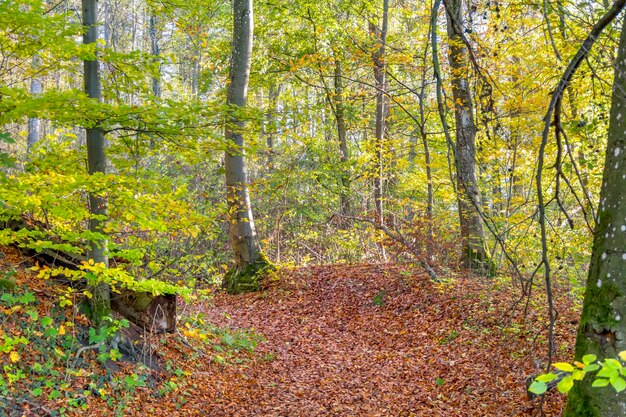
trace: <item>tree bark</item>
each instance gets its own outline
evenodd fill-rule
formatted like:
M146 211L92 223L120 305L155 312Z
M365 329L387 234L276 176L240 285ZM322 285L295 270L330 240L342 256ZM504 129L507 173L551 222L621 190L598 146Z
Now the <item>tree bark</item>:
M227 198L230 214L229 223L229 233L234 255L234 268L224 277L223 286L233 293L256 290L259 288L258 279L259 272L269 263L262 254L254 222L249 193L245 155L245 143L242 131L245 123L237 112L246 106L248 85L250 70L253 35L253 7L252 0L233 0L234 21L232 51L227 98L227 103L232 111L227 122L225 134L227 145L225 156Z
M157 21L157 17L152 12L149 17L149 33L151 48L151 53L154 57L154 62L158 62L160 53L160 49L158 41ZM152 90L155 97L161 98L162 92L160 72L161 72L161 67L159 63L159 72L152 77Z
M457 193L458 208L460 220L460 231L462 243L461 261L464 266L476 272L483 274L491 271L491 264L485 242L485 237L482 220L477 210L480 205L480 196L476 174L476 151L475 144L476 128L474 120L472 98L468 75L469 67L469 53L462 39L463 15L463 0L445 0L449 53L449 61L451 69L451 77L455 114Z
M582 313L576 340L576 357L580 358L586 354L596 354L599 359L616 357L617 353L626 349L626 204L624 200L623 185L626 178L626 139L623 133L626 129L626 25L622 29L616 63L608 136L597 226L594 233L594 241ZM582 381L576 382L568 397L565 416L584 416L620 417L626 415L626 390L618 394L611 388L592 388L593 378L586 378Z
M41 123L39 118L34 117L28 119L27 151L30 151L35 144L39 142L41 135ZM43 89L41 80L36 73L31 79L30 84L30 92L32 96L40 95ZM42 63L39 55L35 55L32 60L32 64L33 70L37 71Z
M374 75L376 87L376 107L375 130L375 156L374 193L374 203L377 220L380 224L384 224L383 201L384 171L383 159L384 157L384 142L386 107L385 104L386 80L385 50L388 25L388 20L389 0L383 0L383 9L382 28L379 30L374 23L370 23L370 32L375 35L378 43L378 48L372 55L374 66Z
M107 215L107 199L102 195L91 192L89 196L89 208L90 212L89 231L100 237L91 242L87 258L93 259L94 263L102 263L108 267L108 242L103 230ZM106 158L104 134L102 128L97 125L86 129L88 168L89 174L106 173L107 162ZM98 36L98 0L82 0L84 34L83 43L87 44L96 43ZM84 91L91 98L101 103L102 99L98 58L92 60L84 60ZM92 318L97 322L110 313L110 290L108 284L100 283L92 291L93 295L92 302Z
M341 214L346 216L350 214L350 203L349 199L350 189L350 178L347 165L349 160L349 152L347 138L347 133L343 95L343 79L341 63L338 59L335 59L334 78L334 109L339 145L341 168L340 187L341 185L340 196L340 206Z

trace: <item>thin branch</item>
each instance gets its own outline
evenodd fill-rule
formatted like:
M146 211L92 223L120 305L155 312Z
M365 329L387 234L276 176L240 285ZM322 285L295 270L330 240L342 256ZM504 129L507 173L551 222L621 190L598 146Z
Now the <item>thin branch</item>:
M549 335L549 344L548 361L545 369L549 371L554 350L554 328L555 322L553 299L551 283L551 273L548 255L548 244L546 226L546 217L542 179L544 160L551 126L555 111L560 111L561 101L564 92L581 63L588 55L590 50L603 30L614 20L624 7L626 0L617 0L606 14L596 23L583 43L570 62L554 91L544 119L544 127L538 157L538 165L536 175L539 221L541 231L542 257L540 264L544 266L544 276L548 301L550 326L548 331Z

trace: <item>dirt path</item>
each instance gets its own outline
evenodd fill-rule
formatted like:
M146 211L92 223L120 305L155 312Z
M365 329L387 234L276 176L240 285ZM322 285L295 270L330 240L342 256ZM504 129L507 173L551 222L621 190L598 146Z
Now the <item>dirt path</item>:
M251 329L268 339L258 345L252 360L239 366L208 365L207 371L190 376L192 383L202 390L201 400L190 399L180 410L181 415L232 416L515 416L530 415L531 408L524 387L525 377L533 372L532 357L541 356L535 349L545 350L543 345L531 346L527 339L533 330L514 325L505 333L494 328L511 301L511 290L493 290L494 284L470 279L443 285L433 284L424 276L394 268L371 266L335 266L304 269L284 274L281 281L265 292L234 297L220 294L206 312L208 318L222 326ZM558 415L563 400L552 394L546 407L547 415Z

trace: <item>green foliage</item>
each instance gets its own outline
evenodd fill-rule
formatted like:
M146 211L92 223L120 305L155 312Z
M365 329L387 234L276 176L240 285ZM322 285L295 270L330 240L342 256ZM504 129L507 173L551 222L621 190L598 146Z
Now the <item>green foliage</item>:
M601 361L597 359L596 355L590 354L583 356L582 362L575 362L572 364L564 362L551 364L553 367L560 371L559 373L548 373L540 375L532 382L528 389L532 393L538 395L544 394L548 390L550 382L558 381L557 388L561 393L566 393L570 391L574 385L575 381L580 381L588 374L594 375L593 387L605 387L609 385L618 393L626 389L626 367L623 366L626 361L626 351L623 351L618 354L618 358L607 358Z
M383 290L382 290L376 294L372 300L372 303L376 306L383 306L385 303L385 298L387 294L387 291Z

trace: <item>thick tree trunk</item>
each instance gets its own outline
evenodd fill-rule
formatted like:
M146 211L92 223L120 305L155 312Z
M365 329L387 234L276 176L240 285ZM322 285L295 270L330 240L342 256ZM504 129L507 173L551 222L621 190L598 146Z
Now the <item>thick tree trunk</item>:
M476 174L476 152L475 145L476 127L474 122L472 98L468 75L469 67L469 56L467 48L463 42L462 35L459 31L463 26L463 0L450 0L445 2L447 22L447 26L453 97L455 105L457 174L457 198L459 207L460 227L462 243L462 262L464 266L478 273L489 273L492 268L486 246L482 220L476 209L480 204L480 196Z
M383 0L383 11L382 28L379 30L374 24L370 24L370 32L375 35L378 43L378 49L373 53L374 75L376 86L376 107L375 130L375 157L374 192L374 202L377 220L380 224L384 224L383 201L384 171L383 159L384 157L384 142L386 107L385 95L386 89L386 75L385 54L386 40L388 25L388 20L389 0Z
M340 208L341 214L346 216L350 214L350 203L349 199L350 189L350 176L348 171L349 151L347 139L347 133L343 95L343 77L341 63L338 59L335 59L334 78L334 98L333 96L336 123L339 145L341 168L340 189Z
M581 318L576 341L576 357L580 358L586 354L594 354L601 358L614 358L618 352L626 350L626 203L624 199L624 181L626 177L626 138L623 133L626 129L626 24L622 30L616 64L608 138L597 226L594 233L594 241ZM606 417L623 417L626 413L626 390L618 394L610 387L604 388L592 388L593 378L586 378L582 381L576 382L569 395L565 415L573 417L601 416Z
M235 111L246 106L253 37L253 7L252 0L233 0L234 21L232 51L227 100L227 104L234 110L227 123L225 134L228 147L225 156L227 198L230 214L230 225L229 232L234 254L235 267L224 277L223 286L233 293L257 290L259 273L268 263L261 250L255 227L248 188L245 155L245 142L242 133L244 123Z
M108 242L103 232L103 228L107 214L107 199L101 195L90 193L89 198L89 208L90 212L89 231L100 237L91 242L88 257L96 263L102 263L108 267ZM100 126L95 126L86 129L86 134L88 165L88 174L105 173L107 162L106 158L104 134ZM98 0L82 0L83 18L83 24L86 30L83 39L84 44L96 43L98 36ZM97 59L84 61L84 91L91 98L98 101L102 101L99 64ZM92 309L93 319L97 322L103 317L110 313L110 290L107 284L102 283L93 288Z

